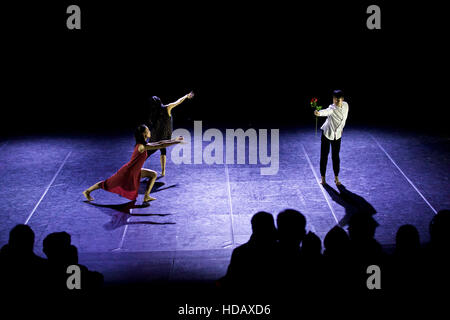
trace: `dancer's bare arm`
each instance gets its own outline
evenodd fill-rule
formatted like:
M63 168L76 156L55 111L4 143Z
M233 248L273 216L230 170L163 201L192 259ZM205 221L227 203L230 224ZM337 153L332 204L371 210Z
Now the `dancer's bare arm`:
M164 148L177 144L181 143L183 141L183 137L180 136L175 139L169 140L160 141L151 143L149 143L146 145L145 146L141 144L138 148L139 152L141 153L148 150L152 150Z
M176 101L172 103L170 103L166 106L169 113L170 113L172 109L180 104L187 99L192 99L194 97L194 93L191 91L190 93L184 96Z
M156 142L152 142L155 144L168 143L169 143L173 141L175 139L171 139L167 140L161 140Z

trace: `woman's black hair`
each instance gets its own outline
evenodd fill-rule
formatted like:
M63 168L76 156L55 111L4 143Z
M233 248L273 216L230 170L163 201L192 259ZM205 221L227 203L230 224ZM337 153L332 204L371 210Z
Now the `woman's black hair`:
M153 96L149 99L152 100L149 102L153 103L151 104L157 107L160 107L162 103L161 102L160 98L157 96Z
M152 96L149 100L148 116L148 120L152 127L154 123L156 123L158 118L160 117L161 109L163 105L159 97L155 96Z
M145 130L149 128L146 125L142 124L136 128L134 133L135 137L136 145L139 144L141 144L146 145L147 143L146 139L144 137Z
M333 93L333 97L335 97L339 99L340 98L344 98L344 94L342 90L334 90Z
M156 111L162 107L163 107L163 105L159 97L155 96L151 96L153 97L149 98L150 110L152 111Z

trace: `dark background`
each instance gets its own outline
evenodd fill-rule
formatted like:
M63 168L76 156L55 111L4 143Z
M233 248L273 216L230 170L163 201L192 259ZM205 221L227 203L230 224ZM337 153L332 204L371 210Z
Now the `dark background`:
M143 121L146 98L158 94L164 103L171 102L192 90L196 92L196 98L175 110L176 126L192 127L192 120L203 120L204 126L247 127L314 126L314 118L308 101L315 96L325 108L331 101L331 91L336 88L343 89L350 106L350 113L347 125L390 126L448 133L448 108L446 101L447 50L444 46L446 11L440 5L430 2L415 4L408 1L376 1L248 2L210 1L206 3L119 1L35 1L2 5L1 15L2 33L2 100L1 135L49 132L119 130L131 128ZM375 3L381 7L381 30L367 30L366 25L366 7ZM81 8L81 30L67 30L66 25L66 7L77 3Z

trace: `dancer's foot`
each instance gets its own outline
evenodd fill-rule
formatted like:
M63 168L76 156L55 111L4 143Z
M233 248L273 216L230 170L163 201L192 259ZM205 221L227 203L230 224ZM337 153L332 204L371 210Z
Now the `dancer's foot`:
M337 177L336 176L335 181L336 185L339 186L341 185L341 183Z
M144 202L148 202L156 200L157 199L148 195L145 195L144 200Z
M322 185L326 185L325 177L322 177L321 182Z
M87 201L92 201L95 199L91 196L90 195L90 191L86 190L84 192L83 190L83 195L86 197Z
M160 176L163 177L165 176L165 170L161 172Z

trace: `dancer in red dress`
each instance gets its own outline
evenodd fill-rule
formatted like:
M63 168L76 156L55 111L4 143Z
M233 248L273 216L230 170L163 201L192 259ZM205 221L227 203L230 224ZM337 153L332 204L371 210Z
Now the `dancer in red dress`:
M172 140L165 140L151 143L147 143L147 139L151 136L150 131L146 125L140 125L135 131L136 144L130 161L121 167L114 175L107 179L99 182L85 190L83 194L89 202L94 200L90 194L93 191L101 188L107 191L113 192L131 200L137 200L140 179L148 177L149 179L143 202L148 202L156 199L149 195L157 177L157 173L152 170L142 168L144 163L148 156L146 151L165 148L183 141L182 136Z

